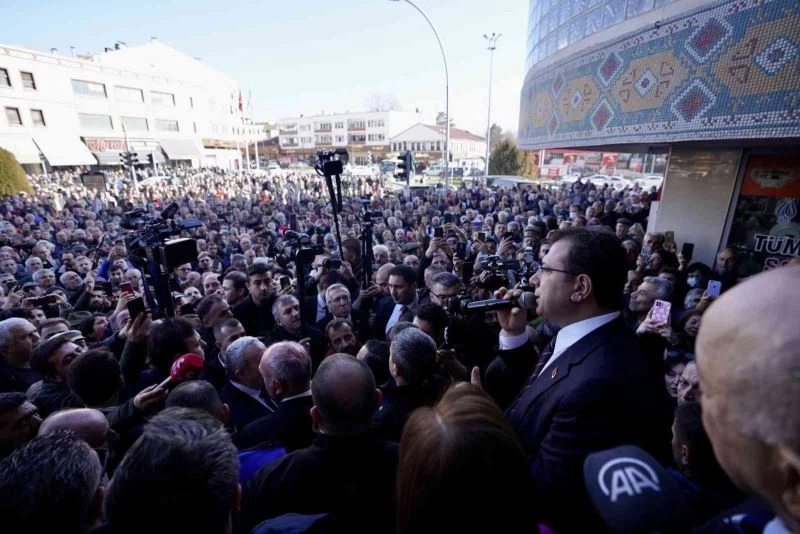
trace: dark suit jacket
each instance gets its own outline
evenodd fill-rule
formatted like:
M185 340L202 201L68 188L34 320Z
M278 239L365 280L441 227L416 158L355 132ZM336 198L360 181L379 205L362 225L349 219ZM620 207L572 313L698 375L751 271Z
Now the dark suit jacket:
M327 351L327 341L323 333L314 327L302 324L300 337L293 336L281 326L277 326L266 335L264 341L265 345L269 347L272 344L283 341L293 341L298 342L303 339L309 338L311 347L312 372L315 372L321 362L324 358Z
M282 445L289 451L310 446L313 438L313 426L310 411L314 404L311 396L307 395L279 403L275 412L264 416L244 426L238 437L238 444L240 449L245 450L266 444L270 445L277 444Z
M248 336L262 337L268 334L275 325L274 317L271 310L274 298L260 306L253 301L252 296L248 295L248 297L242 302L233 307L233 312L234 316L243 326Z
M317 295L315 294L311 296L305 296L301 305L301 315L302 319L305 324L313 325L317 323L316 317L318 306Z
M220 397L223 403L227 404L230 410L229 425L234 432L237 433L248 424L260 418L273 413L273 411L234 386L228 381L221 390Z
M528 457L535 488L535 503L540 515L539 519L557 531L572 532L598 532L600 521L589 501L583 481L583 462L588 454L625 444L637 445L666 463L670 458L670 428L672 416L662 376L654 375L651 367L639 355L637 337L626 328L623 319L617 319L590 333L565 351L519 394L506 413ZM527 344L511 352L532 351L532 346Z
M393 313L396 304L391 296L385 296L377 301L375 305L375 310L376 316L375 327L373 331L373 338L381 340L386 340L386 334L385 329ZM400 317L399 321L409 321L413 320L413 313L410 309L405 315Z
M380 387L383 395L383 402L373 417L373 421L378 425L377 433L384 439L399 442L405 422L414 410L421 407L433 404L435 395L425 388L407 385L401 386L396 386L392 383Z
M376 439L372 434L339 437L317 434L312 445L308 448L297 450L259 470L243 488L242 511L242 532L249 532L252 527L265 519L288 513L311 514L329 513L337 520L338 532L359 533L394 532L395 514L395 484L398 456L398 448L396 444Z

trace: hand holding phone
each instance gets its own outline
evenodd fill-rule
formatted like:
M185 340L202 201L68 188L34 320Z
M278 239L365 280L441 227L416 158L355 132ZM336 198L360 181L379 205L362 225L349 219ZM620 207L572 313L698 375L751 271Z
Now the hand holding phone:
M651 317L652 321L657 324L666 326L670 321L671 303L667 301L656 299L652 308Z
M721 293L721 282L716 280L710 280L708 283L707 289L706 291L708 295L714 298L718 298Z

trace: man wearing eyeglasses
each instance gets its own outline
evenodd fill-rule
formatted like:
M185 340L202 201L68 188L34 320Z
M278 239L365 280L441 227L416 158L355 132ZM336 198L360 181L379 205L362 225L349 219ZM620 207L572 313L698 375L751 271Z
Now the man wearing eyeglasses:
M626 274L624 253L613 233L600 230L572 228L556 232L548 239L552 246L532 280L536 287L537 314L561 330L540 355L536 355L526 333L526 311L517 307L497 311L501 328L499 357L509 361L527 359L534 369L506 413L529 459L535 487L539 520L557 531L586 532L601 530L599 520L582 488L583 462L588 454L624 444L634 444L659 457L668 459L670 413L667 395L663 382L640 356L636 337L626 328L620 313ZM498 298L516 299L522 291L500 289Z

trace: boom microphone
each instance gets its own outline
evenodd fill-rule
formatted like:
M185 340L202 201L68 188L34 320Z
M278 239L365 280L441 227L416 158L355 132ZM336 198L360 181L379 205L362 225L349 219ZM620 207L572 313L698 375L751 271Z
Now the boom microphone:
M173 363L170 370L170 377L159 384L159 388L165 388L172 384L176 384L185 380L189 380L197 378L204 368L204 358L194 353L187 353L177 358Z
M505 299L492 299L469 302L466 306L467 313L474 313L485 312L503 309L509 309L513 307L518 307L526 309L536 309L536 298L534 292L524 292L516 299L509 300Z

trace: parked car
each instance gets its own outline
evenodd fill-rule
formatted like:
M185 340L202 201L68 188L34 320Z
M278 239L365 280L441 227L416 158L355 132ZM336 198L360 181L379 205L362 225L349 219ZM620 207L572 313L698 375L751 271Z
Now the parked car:
M653 174L646 174L641 177L634 180L634 182L638 184L644 188L655 187L657 188L660 187L663 181L663 175Z

